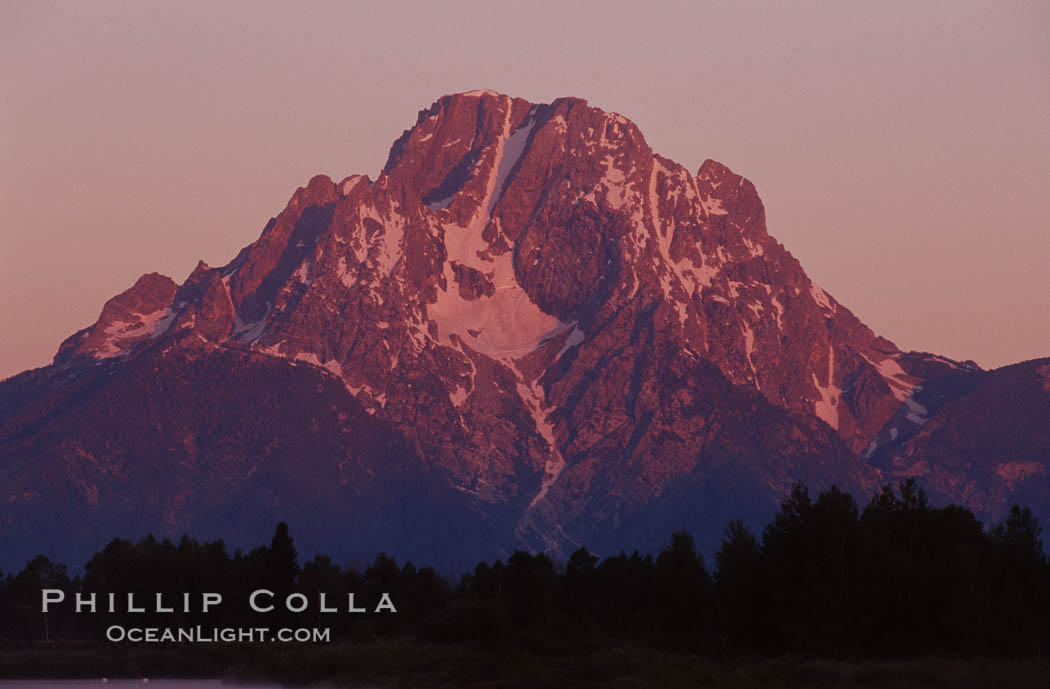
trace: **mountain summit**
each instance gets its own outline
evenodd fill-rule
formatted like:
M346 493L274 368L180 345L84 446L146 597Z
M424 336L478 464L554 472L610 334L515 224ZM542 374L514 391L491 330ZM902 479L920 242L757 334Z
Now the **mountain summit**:
M105 537L152 531L251 541L285 519L310 547L366 556L370 547L457 566L522 547L563 552L583 544L597 551L653 546L674 527L690 527L710 544L730 517L765 518L792 483L835 484L865 495L892 477L924 475L933 490L994 517L1017 492L1048 490L1046 435L1022 458L980 454L964 470L952 463L959 434L929 441L996 385L995 373L933 355L901 352L809 279L789 252L767 233L763 204L751 182L709 159L695 173L653 152L633 122L570 97L539 105L484 90L440 98L394 144L380 177L312 178L258 237L222 268L200 263L182 284L152 273L106 303L97 322L64 341L53 364L0 384L0 528L24 549L92 552ZM1033 390L1024 414L1048 412L1046 363L1034 362L1019 374Z

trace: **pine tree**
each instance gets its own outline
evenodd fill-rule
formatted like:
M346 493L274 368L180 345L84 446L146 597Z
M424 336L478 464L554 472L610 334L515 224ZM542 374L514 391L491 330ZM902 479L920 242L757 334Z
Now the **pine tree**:
M282 521L277 526L267 553L269 584L280 601L293 591L298 576L300 572L296 551L286 523Z

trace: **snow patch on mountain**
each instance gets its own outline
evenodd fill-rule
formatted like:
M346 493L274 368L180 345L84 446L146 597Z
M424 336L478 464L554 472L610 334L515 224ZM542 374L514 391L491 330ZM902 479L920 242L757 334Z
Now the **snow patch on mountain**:
M428 204L428 208L433 211L438 211L446 209L451 203L455 195L454 193L444 198L434 202Z
M573 330L557 354L555 358L558 359L570 349L582 343L585 338L585 334L579 327L574 324Z
M547 443L550 453L544 465L544 473L539 490L530 501L527 509L532 508L544 498L564 470L566 463L557 445L553 431L553 426L544 410L546 403L543 389L534 382L528 385L518 380L517 389L520 398L530 412L538 432Z
M904 404L907 410L906 415L907 419L917 425L924 425L929 419L929 412L927 408L914 400L914 393L921 391L921 386L916 386L912 395L904 400Z
M814 403L814 413L831 427L837 429L839 424L838 400L841 395L841 389L834 384L834 368L835 358L834 349L830 347L828 363L827 384L822 386L815 372L813 376L813 381L821 398Z
M886 355L882 360L874 361L869 357L862 355L871 365L875 366L878 371L890 388L893 394L899 401L903 402L911 396L916 386L915 380L904 371L896 360Z
M363 175L352 175L344 179L340 184L340 191L344 196L348 194L359 184L367 178Z
M665 297L676 304L680 323L684 324L687 320L688 310L686 304L699 297L703 289L712 285L714 279L722 269L714 257L705 257L699 267L691 257L675 261L670 254L674 238L676 225L673 218L663 219L660 210L660 198L657 185L659 175L677 176L654 158L648 186L648 197L649 223L645 223L645 217L637 210L633 221L636 231L649 227L657 249L658 262L657 271L661 276L661 284Z
M527 143L536 123L535 110L528 114L524 123L514 132L502 140L497 156L498 163L496 176L491 185L488 192L489 204L487 210L488 215L491 216L493 208L504 192L507 179L511 172L518 163L525 150ZM508 107L507 119L505 126L505 133L509 127L509 119L510 111Z
M836 308L832 302L830 297L827 292L817 285L811 282L810 287L810 293L815 302L824 310L833 314L836 312Z
M427 305L427 318L437 324L439 342L451 344L451 335L457 336L473 349L496 359L517 359L535 350L539 344L566 325L537 307L517 282L511 252L504 252L493 258L485 253L490 244L483 238L484 229L492 219L492 212L511 172L525 150L525 144L535 123L531 115L524 125L511 134L508 108L503 134L495 148L495 156L488 173L485 193L472 218L465 227L452 223L441 225L448 259L444 267L445 289L438 289L436 302ZM464 299L459 292L452 267L453 261L474 269L489 277L495 287L495 294L471 300Z
M728 211L723 208L721 200L716 198L704 198L701 200L702 206L707 214L712 215L728 215Z
M250 322L243 321L238 314L234 313L234 318L235 324L233 333L230 335L230 339L248 343L255 343L264 334L273 305L271 302L266 302L266 311L262 318L256 321Z
M102 341L91 353L96 359L106 359L129 355L136 344L146 339L154 339L166 332L177 316L177 312L168 306L145 314L135 313L130 314L131 320L110 321L102 330L104 337Z

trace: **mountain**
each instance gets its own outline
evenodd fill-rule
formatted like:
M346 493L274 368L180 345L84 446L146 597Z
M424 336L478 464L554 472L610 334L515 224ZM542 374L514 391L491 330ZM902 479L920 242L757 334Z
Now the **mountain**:
M253 545L284 518L303 547L361 558L379 549L456 568L521 547L565 553L581 544L599 552L654 547L675 527L688 527L709 547L732 516L763 520L794 482L839 486L863 497L888 480L914 474L928 478L934 496L971 504L985 518L996 518L1016 495L1049 505L1046 360L986 373L972 363L897 349L811 281L791 254L766 231L764 208L752 183L710 159L695 174L652 151L633 122L570 97L537 105L484 90L439 99L395 142L379 179L314 177L263 230L261 236L221 268L200 263L182 284L152 273L106 303L97 322L66 339L51 364L0 383L0 529L18 559L39 551L82 558L111 536L183 532Z

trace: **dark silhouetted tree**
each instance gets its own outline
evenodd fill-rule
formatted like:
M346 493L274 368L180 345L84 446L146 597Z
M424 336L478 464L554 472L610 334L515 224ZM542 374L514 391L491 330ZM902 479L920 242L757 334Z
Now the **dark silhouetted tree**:
M763 629L762 613L764 609L762 577L761 551L756 537L740 519L731 521L725 530L720 546L715 555L715 580L718 597L719 617L724 645L733 650L752 650Z
M268 551L266 555L269 584L280 601L294 590L296 580L300 572L297 553L287 524L282 521L277 525Z
M687 531L675 531L669 544L661 550L655 561L654 581L657 598L654 610L662 644L671 647L697 649L713 644L716 621L713 592L713 586L702 556L697 550L692 536Z

